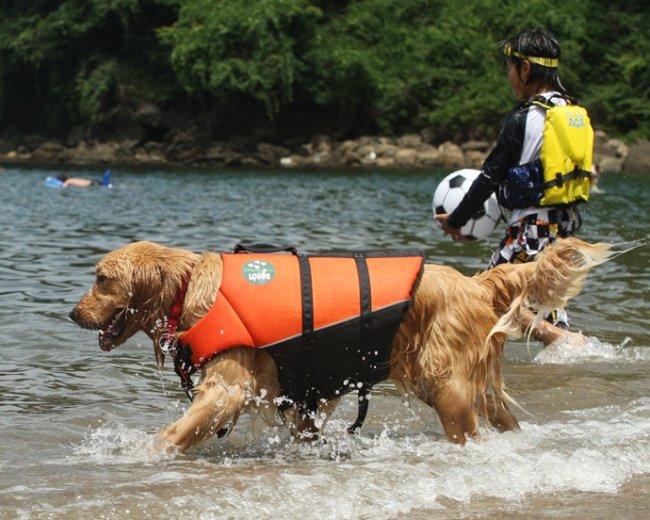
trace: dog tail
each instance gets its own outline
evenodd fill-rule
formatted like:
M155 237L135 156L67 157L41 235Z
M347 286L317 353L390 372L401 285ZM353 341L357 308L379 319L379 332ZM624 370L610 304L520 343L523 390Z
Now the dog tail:
M564 307L569 299L580 293L586 276L591 269L628 250L618 251L614 250L615 245L604 243L590 244L575 238L559 239L539 254L536 261L524 264L503 264L477 276L480 281L492 289L494 309L500 317L490 333L488 340L495 334L501 333L514 337L522 337L522 311L530 309L536 311L536 318L528 327L528 336L545 314L555 309Z

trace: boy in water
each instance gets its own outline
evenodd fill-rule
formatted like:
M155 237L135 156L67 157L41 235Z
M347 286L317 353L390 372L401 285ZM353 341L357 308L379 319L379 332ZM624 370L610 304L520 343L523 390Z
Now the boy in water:
M571 193L561 194L561 203L553 205L540 204L550 183L544 183L541 156L547 110L551 107L576 104L561 83L558 72L560 45L550 33L533 28L501 43L501 50L507 66L509 83L516 98L525 102L507 115L496 145L484 162L481 173L454 212L435 216L443 232L456 240L463 240L460 229L491 194L496 191L499 203L512 211L504 237L491 259L488 268L507 262L515 263L532 261L541 250L557 238L573 235L582 224L577 204L588 197L589 179L580 174L583 170L576 165L571 175L565 176L554 188L572 185ZM546 345L561 337L578 336L568 331L568 318L562 309L558 309L537 326L532 334ZM587 155L590 163L593 149L593 131L586 118L584 136L585 148L592 146ZM531 190L529 181L524 189L517 190L517 180L538 179L533 183L539 190ZM584 195L575 198L576 191ZM535 318L530 314L530 323Z

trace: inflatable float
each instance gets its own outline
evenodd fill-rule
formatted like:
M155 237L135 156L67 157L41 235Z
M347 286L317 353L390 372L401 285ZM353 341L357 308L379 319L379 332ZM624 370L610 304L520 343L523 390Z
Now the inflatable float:
M111 188L112 186L111 181L112 171L107 169L103 174L100 181L81 179L71 179L71 181L79 181L85 183L89 186L98 186ZM66 187L65 182L68 178L66 175L60 175L56 176L48 176L45 180L45 185L53 188L62 189ZM83 187L87 185L83 185L72 182L70 185Z

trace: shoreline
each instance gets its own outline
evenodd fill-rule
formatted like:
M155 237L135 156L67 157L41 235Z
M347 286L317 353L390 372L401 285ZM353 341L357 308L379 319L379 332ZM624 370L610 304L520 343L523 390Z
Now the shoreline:
M54 166L59 165L74 168L86 166L117 167L165 167L203 169L225 168L344 169L367 168L408 169L441 169L480 168L485 158L494 145L494 142L474 140L459 144L448 141L438 144L430 144L422 134L407 134L400 137L368 136L342 141L336 141L327 136L319 135L304 143L292 146L277 145L263 142L250 146L216 141L203 144L198 140L176 138L164 143L149 141L81 141L71 147L56 140L46 140L34 144L15 147L5 145L0 151L0 163L15 165L43 164ZM632 171L638 173L650 173L650 142L641 142L639 146L628 146L616 139L609 139L603 131L595 131L594 161L605 174Z

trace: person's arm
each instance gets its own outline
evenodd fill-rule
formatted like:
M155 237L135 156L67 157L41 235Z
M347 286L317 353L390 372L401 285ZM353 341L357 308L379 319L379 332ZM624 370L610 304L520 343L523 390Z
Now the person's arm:
M518 164L522 149L525 131L526 110L515 110L507 116L497 142L494 148L483 163L481 173L473 183L465 196L455 210L448 215L440 215L436 217L445 233L457 239L461 236L459 231L499 186L503 182L507 169Z
M480 175L475 179L467 193L454 211L448 215L447 223L450 227L459 229L466 224L483 204L498 187L499 183L495 181L487 175L484 168Z

